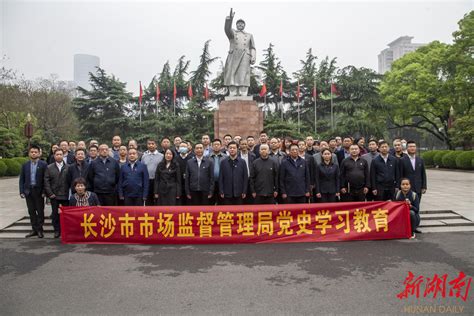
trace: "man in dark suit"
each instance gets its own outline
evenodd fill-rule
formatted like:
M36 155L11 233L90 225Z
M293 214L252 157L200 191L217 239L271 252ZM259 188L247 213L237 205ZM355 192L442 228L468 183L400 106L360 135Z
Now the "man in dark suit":
M381 141L379 144L380 155L376 156L372 161L370 167L371 188L376 201L385 201L394 199L396 186L399 181L399 166L397 158L389 154L389 144L385 141Z
M69 142L65 140L64 140L60 142L60 148L63 152L63 159L66 164L69 165L73 163L74 163L75 159L74 153L69 150Z
M403 156L400 160L400 178L407 178L410 180L411 188L417 195L421 203L421 196L426 192L427 188L427 183L426 172L424 162L420 156L419 158L416 154L417 147L415 141L407 141L407 155Z
M99 147L99 157L90 164L88 174L88 185L91 191L95 192L99 199L101 206L117 206L117 187L120 175L120 168L118 163L116 160L109 156L109 150L108 145L102 143Z
M206 157L204 157L204 145L201 143L197 143L194 150L195 156L187 161L185 183L185 190L189 205L209 205L209 200L212 196L214 192L214 166L213 161Z
M20 175L19 182L19 189L21 198L25 198L32 228L32 231L26 235L26 238L38 235L38 238L43 238L44 208L44 194L43 190L44 184L44 174L48 164L44 161L40 160L40 149L37 145L30 146L29 153L30 161L23 164Z
M237 142L231 141L228 145L229 157L221 161L219 179L219 191L221 197L226 205L241 205L246 196L248 188L248 172L246 164L244 160L238 157L237 146Z
M44 188L47 196L50 198L52 211L51 215L52 223L54 230L54 238L60 238L60 227L59 206L69 206L69 201L68 166L64 161L63 156L63 152L61 149L57 149L54 153L54 157L55 161L47 167L44 178Z
M243 159L246 163L248 174L249 180L250 178L251 170L253 165L253 161L256 159L256 155L251 151L249 150L248 145L247 139L241 139L239 143L239 158ZM247 187L249 189L246 193L246 197L244 201L245 204L254 204L254 199L251 193L250 188L250 182Z
M288 204L295 204L306 203L308 198L310 197L310 183L311 181L309 168L305 159L301 158L298 154L298 145L292 144L290 147L290 154L282 162L280 166L279 174L280 188L283 201Z
M343 140L342 147L341 149L335 152L335 153L337 157L339 166L341 166L342 161L346 158L348 158L351 156L350 151L350 147L353 143L353 141L352 137L348 136L345 136Z

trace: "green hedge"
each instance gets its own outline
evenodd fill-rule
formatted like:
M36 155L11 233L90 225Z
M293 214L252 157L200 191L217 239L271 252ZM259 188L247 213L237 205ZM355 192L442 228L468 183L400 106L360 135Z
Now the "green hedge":
M16 160L13 158L9 158L11 159L2 159L6 165L7 167L6 174L4 175L9 176L16 176L20 175L21 168L21 164Z
M442 166L442 160L444 156L450 152L449 150L440 150L435 154L433 159L434 165L435 166Z
M456 157L456 164L457 168L470 170L474 169L474 151L467 151L463 152Z
M29 158L25 157L14 157L16 158L11 158L17 161L20 165L22 165L26 162L29 161Z
M456 162L456 158L461 154L464 152L462 151L450 151L450 152L444 155L442 159L442 162L441 167L446 168L450 168L454 169L457 168Z
M438 150L430 150L432 151L428 151L421 153L422 160L423 159L426 166L434 166L434 156L439 152L441 152Z
M6 175L7 167L7 166L3 160L2 158L0 161L0 177L2 177Z

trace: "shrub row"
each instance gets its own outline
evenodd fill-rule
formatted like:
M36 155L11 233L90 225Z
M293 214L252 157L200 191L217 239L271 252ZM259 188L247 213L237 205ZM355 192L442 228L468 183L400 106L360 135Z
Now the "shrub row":
M444 168L474 170L474 151L464 151L442 150L433 150L424 152L421 155L424 161L426 166L436 166Z
M16 176L20 175L21 170L21 166L26 162L28 161L28 157L16 157L14 158L0 159L0 177L9 176Z

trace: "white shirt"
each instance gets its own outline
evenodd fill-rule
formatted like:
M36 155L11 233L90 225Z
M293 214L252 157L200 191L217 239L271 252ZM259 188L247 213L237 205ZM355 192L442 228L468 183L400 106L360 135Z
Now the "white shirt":
M386 165L388 158L388 153L385 157L382 155L380 155L383 159Z
M415 169L416 159L416 155L410 156L412 155L408 155L410 159L413 169L414 171Z
M64 162L59 163L57 162L56 161L56 165L59 171L61 171L64 165Z
M249 156L248 152L245 154L241 152L240 155L241 157L246 163L248 174L248 176L250 176L249 167Z
M202 157L200 158L196 156L195 155L199 169L201 164L202 160Z

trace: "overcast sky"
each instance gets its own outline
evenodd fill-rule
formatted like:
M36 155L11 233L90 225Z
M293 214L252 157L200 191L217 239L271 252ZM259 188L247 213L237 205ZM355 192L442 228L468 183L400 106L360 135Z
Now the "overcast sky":
M257 48L257 63L261 61L262 51L272 42L275 46L275 51L289 75L300 67L300 63L309 47L319 57L329 56L338 58L338 66L354 65L377 69L377 55L390 42L403 35L414 36L413 42L426 43L435 40L451 43L451 33L457 29L457 22L467 13L472 10L474 1L376 1L308 1L304 2L236 1L175 1L171 2L157 1L34 1L0 0L1 20L1 55L6 57L1 64L22 73L29 79L57 74L61 80L73 80L73 55L78 52L100 56L101 67L128 83L127 88L132 91L137 90L139 80L148 83L154 75L160 72L164 63L169 60L173 69L181 54L191 60L191 70L195 68L205 40L211 39L210 50L212 55L225 59L228 48L228 41L224 32L224 21L231 7L236 11L235 20L241 18L246 21L246 30L254 35Z

